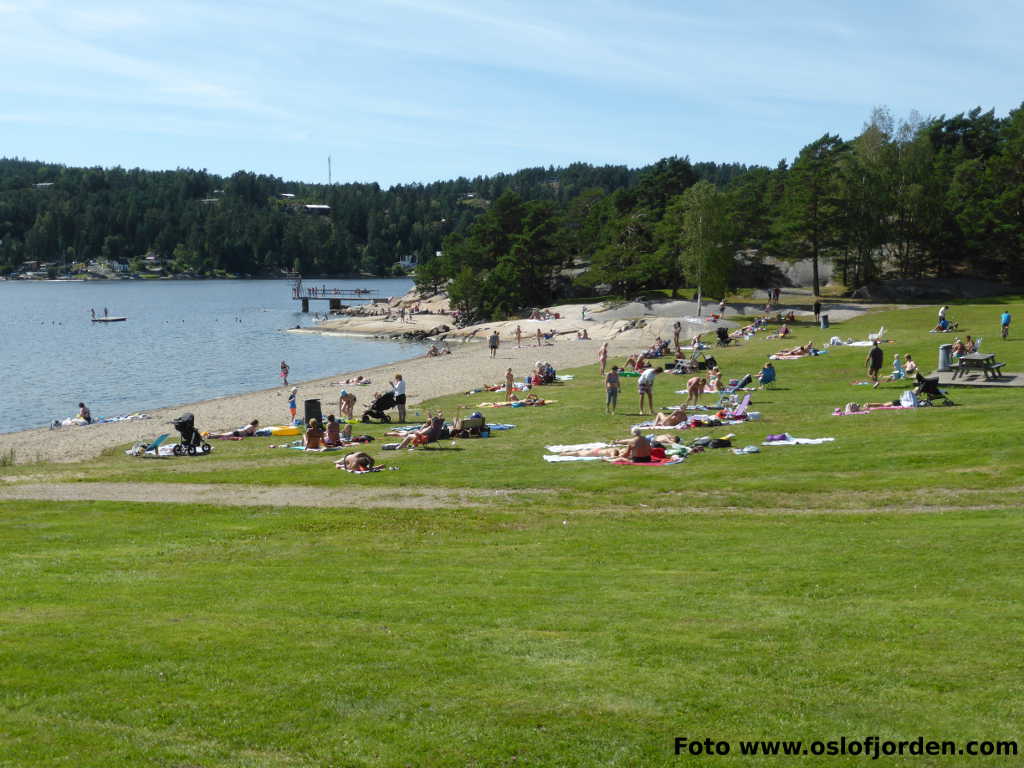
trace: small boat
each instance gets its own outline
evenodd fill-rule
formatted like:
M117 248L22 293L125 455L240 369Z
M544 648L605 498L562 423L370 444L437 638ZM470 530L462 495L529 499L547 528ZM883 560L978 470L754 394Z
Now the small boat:
M115 322L119 322L126 321L128 317L106 316L104 317L100 317L92 318L90 322L98 323Z

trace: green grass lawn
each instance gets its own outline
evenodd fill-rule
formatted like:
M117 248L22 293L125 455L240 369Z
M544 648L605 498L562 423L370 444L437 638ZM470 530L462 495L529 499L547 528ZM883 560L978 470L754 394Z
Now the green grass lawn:
M736 445L757 444L769 432L836 437L835 444L764 449L754 456L712 450L665 469L543 463L543 445L623 436L638 417L629 383L616 417L606 417L596 370L578 371L576 381L543 390L558 402L550 407L485 411L490 419L515 423L516 429L415 452L371 452L400 470L358 478L334 469L331 457L267 448L268 439L218 444L210 457L160 461L129 459L119 450L82 465L0 467L6 478L317 486L337 498L338 509L194 506L167 504L5 502L0 510L0 765L201 766L786 765L794 757L675 757L673 738L748 739L1018 740L1024 709L1021 476L1024 460L1018 413L1024 390L952 389L958 407L831 417L844 402L894 398L902 388L851 386L864 375L864 348L837 348L818 358L778 362L779 388L753 394L762 421L708 431L736 433ZM892 339L886 354L911 352L929 372L946 337L928 334L934 307L874 314L824 331L799 325L794 343L836 335L863 338L884 323ZM518 490L484 504L426 510L351 509L344 492L354 484L430 494L453 488ZM1024 342L998 339L998 307L977 302L949 312L1013 371L1024 371ZM762 338L715 354L728 377L755 370L777 343ZM881 757L891 765L1011 765L1017 757ZM679 377L662 376L656 385L656 405L675 403ZM494 397L481 393L440 399L446 413ZM805 757L804 765L862 764L866 758Z

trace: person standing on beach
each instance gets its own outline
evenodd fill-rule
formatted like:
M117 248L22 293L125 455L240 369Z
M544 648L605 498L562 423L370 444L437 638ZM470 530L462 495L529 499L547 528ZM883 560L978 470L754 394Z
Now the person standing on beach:
M401 374L396 372L393 380L390 384L395 398L395 402L398 410L399 421L403 424L406 420L406 385Z
M284 386L288 386L288 376L290 369L286 362L282 360L280 366L280 376L282 377Z
M515 332L516 339L517 343L517 348L521 348L522 332L521 326L517 325Z
M354 419L354 406L357 400L356 396L350 393L345 389L341 389L339 395L339 411L341 415L346 421Z
M297 411L297 387L293 386L289 392L288 406L290 414L291 424L295 423Z
M677 320L673 325L673 345L675 350L679 350L678 349L680 345L681 323Z
M873 382L873 388L877 388L879 384L878 376L884 361L884 354L876 338L866 358L866 362L868 366L868 373L869 377Z
M541 347L543 343L543 337L542 332L540 328L538 328L536 333L537 345L539 347Z
M491 358L495 358L500 342L500 338L497 330L495 328L488 338L488 345Z
M514 378L513 369L508 366L505 376L505 398L506 402L511 401L515 383Z
M608 351L608 342L603 342L598 351L598 360L600 367L600 375L604 376L607 361Z
M619 370L618 366L613 365L611 369L605 376L606 400L606 414L614 415L616 410L618 393L619 393L620 383L618 372Z

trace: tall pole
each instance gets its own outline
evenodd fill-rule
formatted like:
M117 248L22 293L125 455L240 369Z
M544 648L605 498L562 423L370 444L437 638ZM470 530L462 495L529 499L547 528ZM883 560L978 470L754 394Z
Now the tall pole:
M702 240L703 242L703 234L702 215L698 215L697 249L698 251L698 281L697 304L697 318L701 318L702 304L702 270L704 258Z
M328 185L331 186L332 184L332 172L331 157L329 154L328 159L328 168L329 176Z

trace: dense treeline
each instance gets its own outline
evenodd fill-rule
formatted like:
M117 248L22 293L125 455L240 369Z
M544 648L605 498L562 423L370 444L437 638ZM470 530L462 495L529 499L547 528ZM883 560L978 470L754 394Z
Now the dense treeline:
M585 269L574 278L577 286L627 295L649 288L696 286L707 295L720 296L730 285L763 283L768 272L758 267L766 257L810 262L815 293L820 292L819 263L830 258L844 285L857 286L880 278L973 275L1019 284L1024 276L1024 107L1001 119L978 108L966 114L923 120L915 116L898 124L885 109L876 109L860 135L850 140L827 134L803 148L793 162L723 173L721 168L692 165L687 159L669 158L640 171L633 182L615 189L586 188L562 206L526 200L509 190L465 231L446 238L443 256L418 270L417 282L433 286L449 280L454 303L474 317L501 315L514 306L546 304L563 290L558 283L568 267L585 262Z
M228 178L193 170L158 172L120 169L79 168L13 159L0 159L0 272L10 272L27 261L67 264L103 259L136 264L148 252L163 258L167 271L203 274L273 274L292 269L311 274L389 273L403 256L425 261L441 248L445 236L464 231L487 203L509 190L528 200L542 199L562 207L582 189L596 186L610 191L631 184L638 172L622 166L595 167L580 163L564 168L532 168L509 174L382 189L375 184L311 185L240 171ZM328 215L312 215L304 210L306 204L329 205ZM733 175L744 170L738 166L715 171Z
M673 156L641 169L583 164L384 189L375 184L309 185L241 171L228 178L191 170L159 172L70 168L18 160L0 160L0 270L10 271L25 261L135 260L149 251L164 257L171 272L269 274L296 269L308 274L389 273L401 257L416 256L418 284L431 287L449 284L453 300L470 315L490 317L545 303L568 290L608 290L625 296L649 288L699 286L706 295L718 295L730 285L761 280L758 264L766 257L810 261L818 290L818 263L830 258L843 283L852 287L886 276L912 277L972 274L1019 284L1024 272L1024 107L1001 119L979 108L951 117L897 121L884 109L875 110L860 135L848 141L829 133L804 147L793 161L773 168L692 162ZM328 204L327 215L304 214L303 204Z

